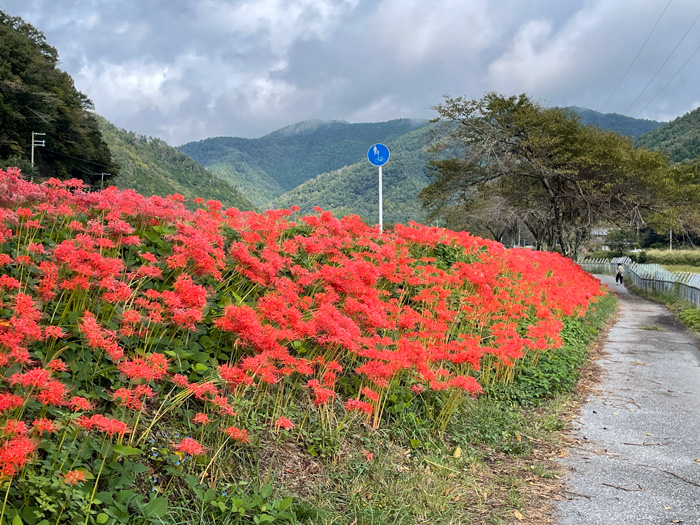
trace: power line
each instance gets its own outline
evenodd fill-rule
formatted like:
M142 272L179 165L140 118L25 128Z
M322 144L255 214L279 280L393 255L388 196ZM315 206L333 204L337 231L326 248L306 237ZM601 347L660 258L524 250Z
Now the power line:
M684 68L690 61L700 50L700 45L695 50L690 56L676 72L668 81L647 103L640 111L637 115L638 118L660 93L664 91L665 89L675 78Z
M83 158L72 156L64 153L58 152L54 150L46 149L45 151L65 157L91 164L105 168L110 168L107 164L101 162L93 161Z
M662 64L640 93L630 105L625 112L629 112L641 97L647 89L656 78L660 72L684 40L689 33L700 17L700 13L692 23Z
M617 91L628 74L644 48L670 5L672 0L669 0L667 4L653 27L624 74L611 94L606 101L601 110L602 113L605 108Z

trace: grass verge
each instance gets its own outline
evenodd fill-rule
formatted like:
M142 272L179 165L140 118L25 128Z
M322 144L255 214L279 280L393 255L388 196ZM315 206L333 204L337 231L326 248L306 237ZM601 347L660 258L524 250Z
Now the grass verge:
M692 303L679 298L675 295L644 290L635 286L630 283L626 285L629 290L640 296L661 304L665 306L681 319L682 322L691 330L700 334L700 309L696 308Z

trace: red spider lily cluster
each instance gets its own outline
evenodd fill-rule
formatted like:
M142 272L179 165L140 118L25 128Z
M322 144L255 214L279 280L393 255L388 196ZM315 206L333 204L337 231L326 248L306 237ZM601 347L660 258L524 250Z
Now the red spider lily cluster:
M193 423L220 431L232 442L246 443L251 437L236 409L241 400L272 394L284 384L295 397L307 396L309 410L341 410L377 424L388 392L398 386L408 387L418 396L428 392L480 393L479 377L508 377L523 355L553 350L561 345L562 318L582 314L602 292L599 283L568 260L556 254L514 249L469 234L412 224L382 234L353 215L340 219L320 210L313 216L297 216L296 210L242 212L211 201L187 209L180 196L150 198L113 188L88 194L79 181L49 180L39 185L24 180L17 169L0 170L0 364L4 373L0 394L0 471L11 477L36 457L39 444L61 427L133 441L158 417L157 406L180 396L197 405ZM172 447L183 454L200 455L209 448L189 437ZM271 428L291 430L296 424L277 409L268 415ZM65 473L66 483L82 481L81 470ZM342 377L351 377L355 392L339 387ZM206 356L196 367L191 359L195 351ZM37 417L33 427L23 420Z

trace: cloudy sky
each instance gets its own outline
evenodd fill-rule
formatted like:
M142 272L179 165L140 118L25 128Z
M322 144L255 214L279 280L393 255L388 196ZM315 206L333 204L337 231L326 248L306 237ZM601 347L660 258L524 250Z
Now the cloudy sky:
M546 105L572 105L656 120L670 120L700 106L700 4L695 0L359 0L0 0L0 9L35 25L60 54L60 67L72 75L78 88L92 99L98 112L122 128L164 139L174 145L217 135L257 137L296 122L311 119L339 119L351 122L374 122L406 117L435 117L432 106L440 102L443 94L480 98L487 90L509 95L525 92Z

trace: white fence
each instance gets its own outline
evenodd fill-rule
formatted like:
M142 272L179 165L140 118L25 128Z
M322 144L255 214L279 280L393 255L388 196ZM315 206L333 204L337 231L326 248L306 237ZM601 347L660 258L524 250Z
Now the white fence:
M624 279L641 289L674 295L686 300L700 308L700 274L687 272L671 272L657 264L639 264L626 257L621 257L610 259L584 259L578 263L584 270L594 273L614 274L619 263L625 267Z

